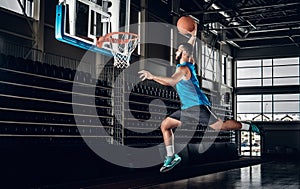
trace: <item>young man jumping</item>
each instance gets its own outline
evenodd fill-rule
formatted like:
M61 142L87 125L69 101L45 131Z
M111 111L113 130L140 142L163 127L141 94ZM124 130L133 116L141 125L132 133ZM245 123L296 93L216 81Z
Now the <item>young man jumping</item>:
M199 85L195 68L193 56L193 50L196 38L197 26L195 23L195 31L189 32L191 36L187 43L180 44L176 53L176 60L179 60L179 64L177 64L175 73L170 77L166 77L156 76L145 70L138 72L143 81L146 79L155 81L165 86L174 86L179 96L181 103L181 109L166 117L162 122L160 127L162 132L164 142L166 149L167 155L163 165L160 170L162 173L170 170L180 162L181 158L174 151L174 134L172 130L182 125L183 116L187 119L195 119L195 117L215 130L237 130L241 129L246 130L250 129L251 124L245 124L232 120L228 120L224 121L216 117L214 113L210 110L211 104L206 96L202 91ZM259 129L253 125L252 131L259 133Z

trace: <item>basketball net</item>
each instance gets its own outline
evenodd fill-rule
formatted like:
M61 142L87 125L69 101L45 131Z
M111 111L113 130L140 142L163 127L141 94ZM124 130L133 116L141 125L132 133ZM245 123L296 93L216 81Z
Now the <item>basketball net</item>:
M129 61L132 53L135 49L138 43L138 35L133 33L125 32L111 32L113 33L109 33L100 39L99 38L97 46L101 48L102 48L103 44L104 43L109 45L109 49L112 53L114 57L114 66L118 68L124 69L128 67L130 65Z

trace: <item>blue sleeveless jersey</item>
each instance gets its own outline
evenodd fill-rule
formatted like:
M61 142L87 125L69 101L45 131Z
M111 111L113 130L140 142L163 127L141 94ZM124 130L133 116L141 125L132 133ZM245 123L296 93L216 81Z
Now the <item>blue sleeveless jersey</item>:
M175 67L177 68L183 66L187 66L189 69L191 73L191 78L188 80L181 80L175 85L178 94L181 101L182 106L181 107L182 110L198 105L204 105L211 106L211 104L208 99L207 97L200 88L195 69L195 67L192 63L188 62L183 62L185 63L179 64Z

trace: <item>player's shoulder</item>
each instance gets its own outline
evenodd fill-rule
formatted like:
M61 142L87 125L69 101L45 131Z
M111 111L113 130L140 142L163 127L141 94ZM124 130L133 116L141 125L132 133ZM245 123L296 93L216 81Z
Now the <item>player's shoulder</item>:
M177 65L177 67L191 66L194 65L193 63L189 62L183 62Z
M177 66L177 69L181 70L188 69L188 66L186 65L179 65L181 66Z
M188 66L186 65L182 65L178 67L177 70L178 71L183 72L184 74L188 74L186 73L190 72L190 70Z

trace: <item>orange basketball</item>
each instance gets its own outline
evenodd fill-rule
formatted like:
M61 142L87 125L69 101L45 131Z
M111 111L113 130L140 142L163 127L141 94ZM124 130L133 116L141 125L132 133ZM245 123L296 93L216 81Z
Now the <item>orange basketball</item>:
M195 27L194 28L194 23L195 23L194 19L189 16L183 16L179 18L177 22L177 26L178 30L181 34L188 34L188 31L191 32L193 31Z
M103 48L103 43L107 41L106 40L105 36L100 36L102 37L97 38L96 46L99 48Z

